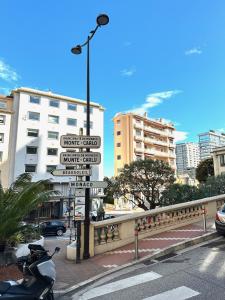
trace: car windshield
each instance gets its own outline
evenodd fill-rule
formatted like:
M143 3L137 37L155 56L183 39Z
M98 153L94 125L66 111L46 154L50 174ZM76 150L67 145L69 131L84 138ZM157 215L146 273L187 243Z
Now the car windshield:
M222 207L221 211L224 213L225 213L225 203Z

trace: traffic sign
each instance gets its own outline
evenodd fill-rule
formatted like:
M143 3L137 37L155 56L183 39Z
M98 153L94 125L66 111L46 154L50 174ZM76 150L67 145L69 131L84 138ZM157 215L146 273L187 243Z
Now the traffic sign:
M91 176L91 169L75 169L71 170L63 169L56 169L51 172L53 176Z
M66 135L62 135L60 139L60 143L61 147L66 148L100 148L101 144L101 137L99 136L92 136Z
M106 188L108 185L108 183L104 181L77 181L70 183L76 188Z
M75 205L85 205L85 197L75 197Z
M75 206L75 221L80 221L85 219L85 205L79 205Z
M85 189L75 189L75 197L84 197L85 195Z
M95 165L100 164L101 160L101 154L98 152L63 152L61 153L60 154L60 163L64 165L68 165L85 164Z

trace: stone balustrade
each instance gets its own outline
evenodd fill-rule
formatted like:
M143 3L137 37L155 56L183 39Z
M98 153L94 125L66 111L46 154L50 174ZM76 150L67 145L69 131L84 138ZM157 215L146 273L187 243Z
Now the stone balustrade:
M155 209L150 211L135 213L98 222L91 222L90 227L89 247L91 256L113 250L120 247L128 244L134 242L134 234L135 228L138 230L139 238L140 239L162 232L184 226L202 220L203 208L206 212L206 218L215 217L216 212L225 202L225 195L211 197L202 199ZM82 246L81 253L83 253L83 240L80 246ZM82 227L82 240L83 238L83 225Z

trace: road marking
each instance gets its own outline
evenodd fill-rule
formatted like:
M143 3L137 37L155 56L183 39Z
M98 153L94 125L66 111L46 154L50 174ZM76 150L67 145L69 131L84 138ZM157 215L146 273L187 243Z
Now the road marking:
M166 237L164 238L146 238L141 240L145 241L158 240L187 240L191 238L189 237L176 237L178 238L172 237Z
M170 232L201 232L205 230L202 229L174 229L172 230L168 231Z
M146 273L140 274L135 276L124 279L117 281L92 289L91 290L84 293L79 299L82 300L86 300L90 299L104 295L128 288L134 286L151 281L163 277L159 274L154 272L148 272ZM75 300L76 298L75 299L76 295L71 299Z
M104 268L114 268L119 266L115 264L114 264L110 265L103 265Z
M122 254L131 253L135 253L135 250L133 249L128 249L126 250L118 250L112 251L105 253L105 255L112 254ZM148 249L140 249L137 251L142 252L152 252L156 251L156 252L161 250L161 248L150 248Z
M191 298L200 294L200 293L189 288L185 286L181 286L181 287L166 291L166 292L161 293L154 296L143 299L144 300L169 300L174 299L179 300L183 300Z

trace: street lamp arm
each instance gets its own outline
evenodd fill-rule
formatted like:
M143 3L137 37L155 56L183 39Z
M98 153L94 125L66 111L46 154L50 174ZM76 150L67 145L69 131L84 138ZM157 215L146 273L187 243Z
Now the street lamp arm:
M85 42L81 45L80 46L81 48L87 45L88 43L93 37L97 30L100 26L98 24L95 29L90 32L90 34Z

